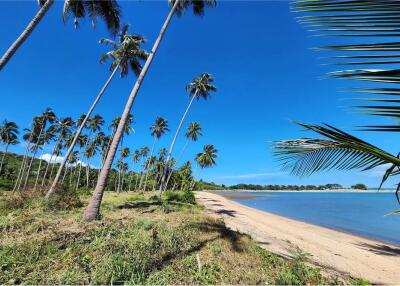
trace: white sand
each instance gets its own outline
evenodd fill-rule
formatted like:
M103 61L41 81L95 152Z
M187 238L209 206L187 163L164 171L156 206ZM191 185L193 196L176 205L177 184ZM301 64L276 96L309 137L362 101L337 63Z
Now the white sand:
M195 194L199 203L203 204L210 213L223 217L226 224L231 229L248 234L259 243L261 247L283 256L291 256L297 247L309 255L309 260L314 264L320 266L328 272L346 273L353 277L364 278L372 283L383 284L400 284L400 247L356 236L322 227L290 219L244 206L229 200L217 194L205 192L199 192Z

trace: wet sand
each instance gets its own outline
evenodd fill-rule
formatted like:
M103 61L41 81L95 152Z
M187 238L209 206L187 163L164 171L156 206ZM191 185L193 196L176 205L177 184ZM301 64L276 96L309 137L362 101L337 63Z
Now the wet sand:
M358 278L365 278L372 283L383 284L400 284L400 247L360 237L346 233L298 221L248 207L242 205L232 201L216 193L204 192L199 192L195 194L199 203L204 205L211 214L222 217L228 227L236 231L248 234L260 244L260 246L282 256L290 257L299 249L308 254L310 262L320 267L326 272L332 274L338 273L345 274Z

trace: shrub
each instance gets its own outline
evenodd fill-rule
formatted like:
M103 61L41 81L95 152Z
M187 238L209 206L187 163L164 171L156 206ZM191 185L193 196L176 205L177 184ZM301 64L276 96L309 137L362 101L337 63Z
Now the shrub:
M192 193L194 192L186 191L167 191L163 193L162 198L163 200L167 201L171 201L185 203L194 204L196 203L194 194Z

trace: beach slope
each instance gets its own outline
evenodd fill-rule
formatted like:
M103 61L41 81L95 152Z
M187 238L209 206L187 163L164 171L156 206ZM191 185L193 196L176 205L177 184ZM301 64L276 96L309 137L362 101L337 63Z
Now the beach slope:
M400 284L400 247L360 237L283 217L244 206L229 200L218 194L206 192L197 192L196 197L199 203L203 205L210 213L223 217L227 226L233 230L248 234L259 243L261 247L283 256L292 256L298 249L308 254L309 260L314 264L320 266L325 272L348 274L355 278L363 278L372 283L383 284Z

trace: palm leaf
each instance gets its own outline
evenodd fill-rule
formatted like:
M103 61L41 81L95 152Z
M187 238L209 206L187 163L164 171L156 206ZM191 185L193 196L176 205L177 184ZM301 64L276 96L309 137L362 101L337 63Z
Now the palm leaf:
M284 170L290 170L291 174L299 176L307 176L319 171L330 170L334 169L341 170L359 169L365 171L381 165L389 164L400 167L400 159L385 151L360 139L329 125L322 126L302 123L297 123L304 127L328 138L329 139L311 139L307 138L301 139L278 141L274 143L274 155L278 157Z
M358 43L323 46L316 49L322 51L333 51L341 54L327 57L334 60L333 65L354 66L361 68L340 70L329 73L329 76L336 78L357 80L374 84L396 85L400 83L400 69L389 68L400 63L400 42L393 40L381 41L385 37L400 37L400 2L388 0L298 0L294 2L293 9L298 12L306 13L306 15L298 17L298 21L304 25L316 36L351 37L358 40ZM399 101L392 101L382 100L381 102L389 105L375 106L356 106L367 114L390 117L399 118ZM380 96L395 95L400 95L400 89L388 86L384 87L377 86L375 87L359 88L354 90L368 94L376 94ZM367 126L362 130L377 131L400 131L396 125L389 125L385 126Z

